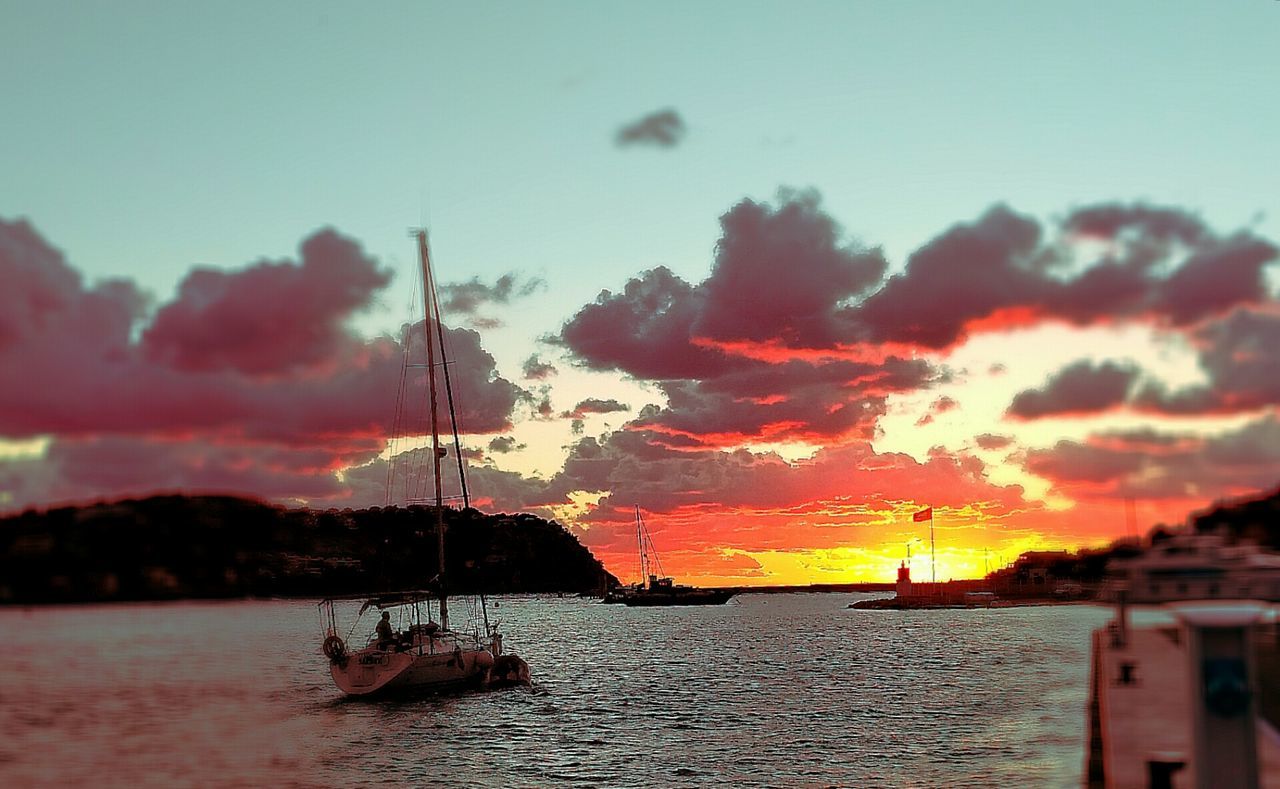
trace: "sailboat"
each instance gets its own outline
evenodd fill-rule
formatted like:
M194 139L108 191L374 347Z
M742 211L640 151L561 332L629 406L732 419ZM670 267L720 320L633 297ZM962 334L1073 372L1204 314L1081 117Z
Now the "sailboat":
M351 696L385 695L403 692L432 692L464 687L484 688L512 684L531 684L528 665L515 655L504 654L502 636L495 621L491 623L483 594L465 626L456 628L450 620L445 557L445 502L442 465L448 452L441 440L437 367L442 373L464 510L469 503L442 325L426 233L418 230L416 236L422 278L425 318L422 324L427 364L410 365L406 337L405 369L399 399L403 405L406 390L404 380L410 368L426 368L430 431L430 463L435 495L425 501L433 512L437 542L438 570L426 589L326 598L319 605L325 635L320 649L328 660L331 677L338 688ZM376 628L357 649L347 646L370 611L380 612ZM360 602L355 621L343 636L338 609L344 604ZM395 457L388 478L388 499L392 496Z
M735 595L733 591L698 588L675 584L673 579L663 573L660 560L640 511L638 504L635 508L636 535L639 553L641 582L630 586L616 588L607 593L603 601L609 603L623 603L628 606L721 605Z

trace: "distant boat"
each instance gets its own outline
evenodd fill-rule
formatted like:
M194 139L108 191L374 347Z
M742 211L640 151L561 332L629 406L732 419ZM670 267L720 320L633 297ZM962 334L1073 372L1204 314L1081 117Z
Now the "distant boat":
M442 370L463 507L469 504L442 327L425 231L416 233L423 283L426 364L409 365L407 336L405 374L412 368L426 369L431 442L430 447L434 498L428 502L433 506L438 544L438 569L430 589L324 599L319 603L325 634L322 646L335 685L345 693L356 696L402 692L440 691L463 687L490 687L507 684L530 684L529 666L517 656L503 654L502 636L496 623L491 623L483 594L475 603L466 628L451 629L445 571L444 504L441 463L448 452L441 442L436 369ZM349 647L340 630L338 610L343 602L362 602L345 637L350 639L361 625L362 617L372 609L382 613L375 629L358 648ZM403 377L398 401L403 404L406 393ZM390 499L394 469L388 483L388 504ZM438 621L433 620L431 603L435 602Z
M622 603L628 606L661 606L722 605L735 595L733 591L698 588L675 584L672 578L662 574L661 564L637 505L635 511L637 540L639 553L642 582L609 590L601 602Z

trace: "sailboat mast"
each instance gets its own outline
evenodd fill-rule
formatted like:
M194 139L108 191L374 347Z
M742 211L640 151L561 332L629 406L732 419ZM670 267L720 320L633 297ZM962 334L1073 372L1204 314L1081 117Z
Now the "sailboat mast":
M433 335L431 325L433 320L439 323L439 317L434 298L434 283L430 263L426 231L419 230L417 235L423 284L425 316L424 325L424 335L427 358L430 422L432 442L432 458L435 494L436 529L438 540L438 576L441 629L447 631L449 627L445 571L445 532L441 467L442 453L439 430L438 397L435 372L436 364L436 339Z
M436 330L441 356L441 365L445 386L446 399L449 411L450 425L455 453L464 510L470 507L470 500L465 471L464 458L461 450L456 411L448 361L445 357L445 337L443 325L439 318L440 314L439 301L434 279L431 280L431 301L436 317Z
M644 536L643 523L638 505L635 505L636 528L637 542L639 550L640 570L640 578L642 587L647 587L648 581L648 563Z

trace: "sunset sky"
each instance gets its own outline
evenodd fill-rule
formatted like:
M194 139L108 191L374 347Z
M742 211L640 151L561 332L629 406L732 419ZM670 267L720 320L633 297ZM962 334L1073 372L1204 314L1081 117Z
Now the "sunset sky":
M917 579L928 577L928 528L910 515L934 507L939 578L976 576L1025 550L1102 544L1222 499L1268 491L1280 483L1280 269L1278 255L1280 4L1270 2L1079 4L1000 2L365 4L0 3L0 86L5 118L0 157L0 512L164 491L235 493L324 508L382 505L405 322L421 319L411 227L430 228L476 501L486 511L524 510L559 519L624 580L637 573L632 508L641 506L667 572L699 585L887 581L910 544Z

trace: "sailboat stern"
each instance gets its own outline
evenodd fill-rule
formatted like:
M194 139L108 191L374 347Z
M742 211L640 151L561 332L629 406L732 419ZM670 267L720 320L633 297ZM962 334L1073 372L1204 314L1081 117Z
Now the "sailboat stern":
M505 654L497 657L489 671L486 686L490 688L498 688L518 686L532 686L531 673L527 662L514 654Z
M330 663L331 676L336 686L347 695L365 696L385 691L403 683L414 663L413 657L403 653L369 651L354 654Z

